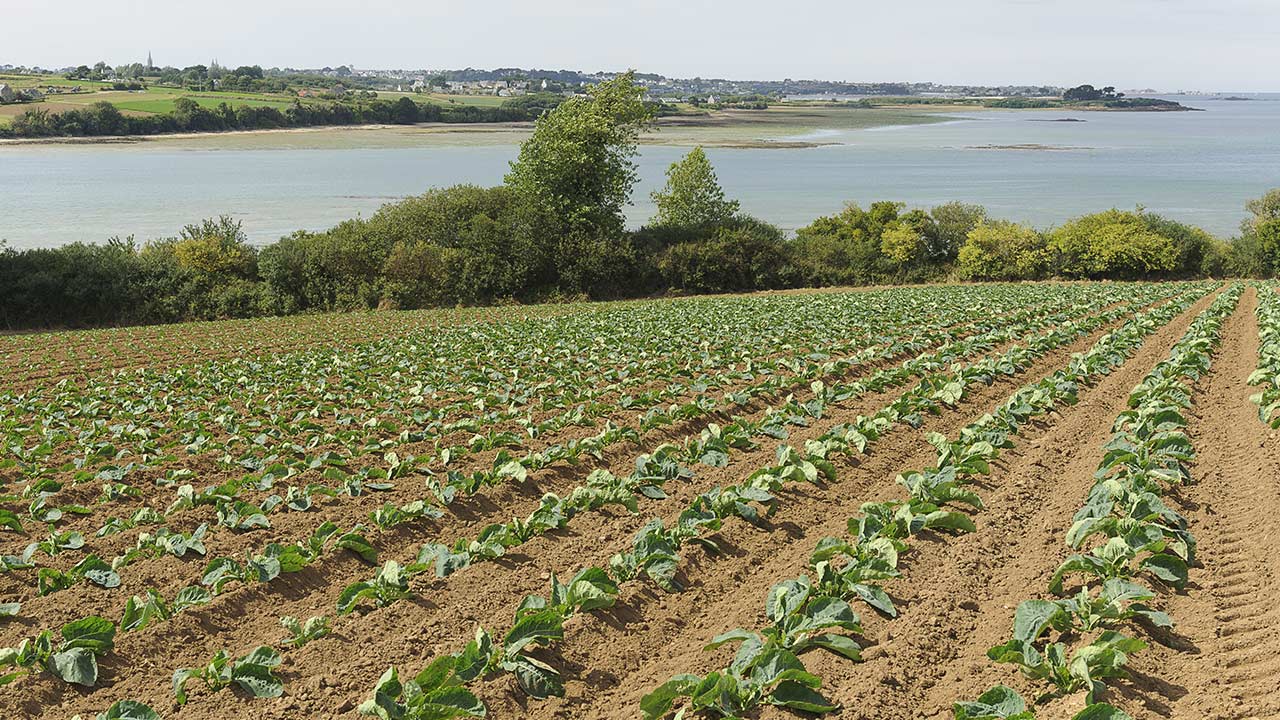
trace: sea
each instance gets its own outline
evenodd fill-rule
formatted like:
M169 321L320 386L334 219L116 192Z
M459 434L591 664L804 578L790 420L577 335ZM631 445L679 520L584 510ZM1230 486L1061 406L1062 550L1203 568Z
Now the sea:
M991 215L1046 228L1079 215L1104 209L1142 207L1229 237L1238 232L1246 201L1280 185L1280 94L1170 95L1198 112L1123 112L967 109L943 114L940 122L855 129L819 128L780 138L782 147L711 147L706 150L729 197L739 200L744 211L792 231L850 204L892 199L922 208L954 200L985 205ZM131 236L138 240L174 236L185 224L224 214L240 220L253 243L265 244L297 230L321 230L353 216L369 216L385 203L455 183L498 184L518 152L519 133L486 132L398 135L395 142L364 141L377 135L341 134L317 143L314 136L197 139L118 143L0 145L0 240L15 248L45 247ZM648 194L662 184L666 168L689 150L677 145L643 145L637 159L639 179L627 216L632 227L642 225L654 212Z

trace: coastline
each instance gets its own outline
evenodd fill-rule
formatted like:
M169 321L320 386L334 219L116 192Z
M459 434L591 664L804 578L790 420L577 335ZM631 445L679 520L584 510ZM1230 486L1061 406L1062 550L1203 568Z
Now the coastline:
M700 146L729 149L798 149L824 147L840 143L792 139L814 129L835 128L850 130L942 122L949 113L1002 111L1025 112L1062 111L1113 112L1174 112L1202 110L1185 106L1167 107L1110 108L1084 105L1047 108L994 108L964 103L887 103L865 108L828 103L798 103L761 110L710 110L697 114L670 115L654 119L654 132L641 135L640 144L663 146ZM511 122L332 125L299 127L114 136L66 136L27 138L0 138L0 147L54 146L141 145L174 142L198 143L209 148L235 147L245 139L279 138L286 143L305 138L324 138L331 143L370 140L399 146L421 137L451 137L450 143L479 144L494 139L519 143L534 129L533 121Z
M164 133L147 135L83 136L63 136L24 138L0 138L0 145L19 145L138 144L171 140L181 140L229 137L276 136L345 131L350 132L415 129L425 133L458 132L495 132L517 130L532 130L533 122L471 123L437 123L397 124L325 125L282 128L267 128L205 132Z
M710 110L702 113L665 116L654 119L652 132L641 135L641 145L700 146L733 149L803 149L839 144L793 138L816 129L831 128L850 130L940 122L951 108L925 106L904 108L856 108L833 106L796 105L765 110ZM170 142L197 145L211 149L239 146L249 141L277 138L285 146L314 139L327 145L370 142L398 146L420 142L422 138L435 138L458 144L519 143L534 129L531 120L522 122L381 124L321 126L117 136L65 136L30 138L0 138L0 150L6 147L54 146L157 145ZM983 110L969 106L968 111Z

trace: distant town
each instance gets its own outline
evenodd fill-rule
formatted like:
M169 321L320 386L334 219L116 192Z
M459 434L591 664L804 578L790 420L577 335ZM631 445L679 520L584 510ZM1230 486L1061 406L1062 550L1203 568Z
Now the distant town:
M66 136L139 136L186 132L213 132L325 126L436 123L530 122L571 97L588 95L592 86L624 78L657 117L705 118L709 111L764 111L786 105L826 105L846 108L976 106L1007 109L1061 108L1144 111L1191 110L1176 102L1117 90L1114 86L952 85L929 82L856 82L785 78L781 80L732 80L720 78L672 78L652 73L509 68L392 70L362 69L347 65L317 68L264 68L259 65L225 66L215 58L204 64L178 67L157 62L149 51L143 59L119 66L101 62L56 68L0 65L0 138L42 138Z
M572 94L591 84L616 78L619 72L511 68L481 69L362 69L349 65L335 67L309 68L256 68L262 79L295 80L300 77L327 78L334 88L464 95L518 96L535 92ZM798 95L857 96L986 97L1060 97L1063 87L1024 85L955 85L926 82L854 82L806 79L758 80L733 80L721 78L672 78L657 74L638 72L635 77L653 99L677 101L718 96L744 96L757 95L779 98ZM105 63L54 68L0 64L0 73L19 75L57 75L73 79L127 83L155 77L163 84L182 85L191 79L205 86L190 88L198 90L222 90L220 74L232 74L215 60L206 65L180 67L157 65L149 55L146 61L116 66Z

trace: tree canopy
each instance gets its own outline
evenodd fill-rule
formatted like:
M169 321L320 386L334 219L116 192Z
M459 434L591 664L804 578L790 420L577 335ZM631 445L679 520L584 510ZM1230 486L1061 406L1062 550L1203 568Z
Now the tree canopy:
M671 165L666 174L667 181L663 189L651 194L658 209L653 224L666 226L697 227L727 223L739 211L739 202L727 199L714 170L700 145L691 150L683 159Z
M623 211L637 178L635 161L638 137L652 119L652 108L643 101L644 89L633 82L634 72L627 72L613 79L590 87L585 95L570 98L538 118L532 136L525 141L505 180L506 184L527 201L537 204L563 225L566 232L597 238L620 234L624 225Z

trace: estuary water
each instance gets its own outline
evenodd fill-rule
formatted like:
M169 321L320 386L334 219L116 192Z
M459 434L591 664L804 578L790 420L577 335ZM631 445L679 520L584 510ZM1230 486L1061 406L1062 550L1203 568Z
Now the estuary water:
M739 199L745 211L792 230L850 203L897 199L919 207L957 200L985 204L992 215L1045 226L1103 208L1142 206L1228 237L1244 216L1243 203L1280 184L1280 93L1237 100L1203 97L1174 98L1203 112L1156 113L970 110L945 115L943 122L852 130L820 129L778 139L812 143L815 147L761 148L711 147L707 151L729 196ZM241 219L253 242L264 243L299 229L319 230L356 215L368 216L382 204L435 187L459 183L498 184L517 153L521 132L466 132L378 135L379 131L337 131L331 136L303 133L158 140L132 144L0 145L0 238L17 248L103 241L112 236L164 237L201 218L226 214ZM640 179L628 220L641 225L653 212L647 194L661 184L666 167L688 150L676 145L644 145L638 160Z

